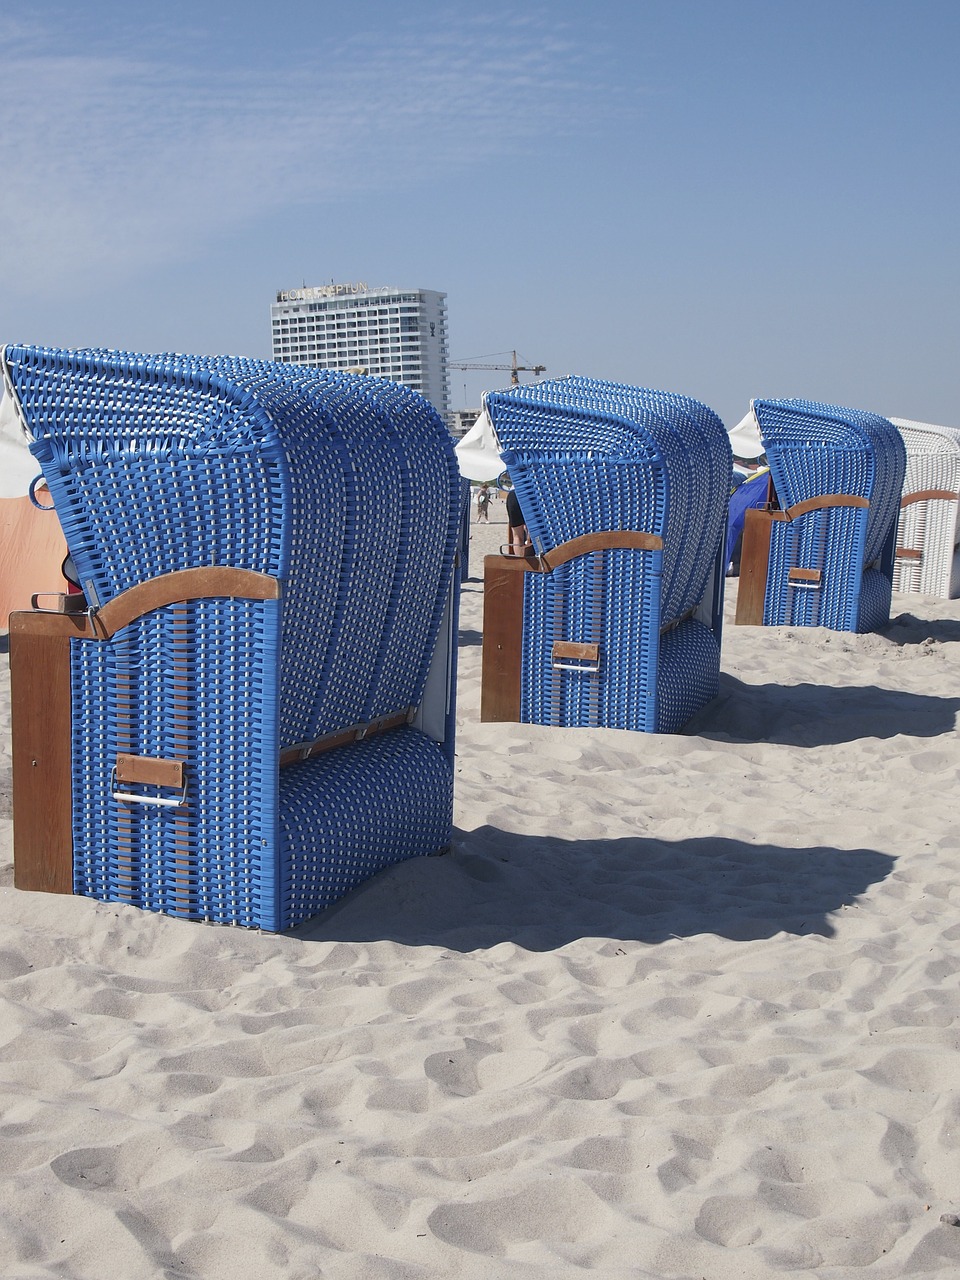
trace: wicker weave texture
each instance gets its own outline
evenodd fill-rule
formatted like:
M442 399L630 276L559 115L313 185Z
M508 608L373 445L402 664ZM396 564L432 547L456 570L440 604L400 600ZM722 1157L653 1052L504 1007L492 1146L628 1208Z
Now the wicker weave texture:
M664 539L661 603L663 623L669 623L700 602L712 567L728 500L732 465L726 433L714 411L688 397L585 378L569 378L523 386L488 396L487 405L535 546L543 552L582 534L610 529L635 529L659 535Z
M348 769L330 757L351 755L351 746L297 765L297 788L279 780L279 750L419 705L450 592L460 521L461 485L449 433L430 404L406 388L357 376L227 357L157 356L7 347L4 359L88 598L100 606L132 586L184 568L224 565L272 574L282 585L281 602L207 600L160 608L103 643L73 642L76 882L78 891L197 918L282 929L329 904L330 883L349 885L400 856L434 852L450 835L452 741L442 747L410 727L393 731L405 749L379 755L365 746ZM189 803L181 808L141 808L114 799L110 767L117 751L187 760ZM334 842L322 878L291 870L306 823L284 812L292 796L300 814L341 805L351 811L351 837ZM394 805L395 842L366 842L365 822L382 825L384 804ZM422 776L436 778L438 752L448 776L424 810ZM322 861L315 839L305 867Z
M577 558L544 575L528 575L524 599L524 657L521 672L521 718L524 722L578 727L599 726L654 732L657 728L658 616L660 554L633 550L608 550ZM558 641L597 644L600 661L554 661L554 646Z
M449 761L442 746L414 729L397 729L352 746L337 748L324 761L321 771L310 761L283 769L280 781L280 905L282 917L294 923L316 913L383 868L412 857L440 851L450 843L453 781Z
M893 542L905 466L905 453L899 433L889 421L872 413L804 400L754 400L753 405L781 507L840 494L865 499L868 507L824 507L773 525L764 613L764 623L815 626L854 632L870 631L888 621L893 560ZM819 580L790 580L791 568L819 571ZM875 573L880 581L866 576Z
M709 408L683 396L584 378L571 378L523 386L488 396L487 405L534 544L541 554L580 536L603 531L636 530L662 538L663 550L605 550L577 558L545 575L527 574L524 590L521 720L543 724L614 727L647 731L672 731L718 692L720 584L713 630L703 625L695 641L682 620L703 603L724 535L732 458L723 424ZM676 697L661 668L661 631L675 626L669 659L693 693L689 703ZM597 645L598 660L556 661L556 642Z
M906 448L906 470L902 498L907 500L901 508L897 544L909 554L896 556L893 579L894 589L904 592L917 592L951 599L960 594L960 430L911 420L891 418L904 440ZM909 502L912 496L932 492L945 496L929 497Z

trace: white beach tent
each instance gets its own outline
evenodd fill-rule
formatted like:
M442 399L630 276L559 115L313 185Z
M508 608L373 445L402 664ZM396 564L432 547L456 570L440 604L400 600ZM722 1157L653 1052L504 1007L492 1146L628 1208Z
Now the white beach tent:
M503 470L499 443L484 402L479 418L455 447L461 477L479 483L494 480Z
M764 454L764 448L752 401L751 406L746 415L728 432L728 436L734 458L741 458L749 460L759 459Z

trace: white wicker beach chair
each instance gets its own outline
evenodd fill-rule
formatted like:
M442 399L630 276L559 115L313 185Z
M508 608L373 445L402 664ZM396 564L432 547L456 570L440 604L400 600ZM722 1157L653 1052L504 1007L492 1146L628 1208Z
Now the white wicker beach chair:
M901 505L893 579L893 589L902 592L917 592L944 598L960 597L960 435L960 429L902 419L890 418L905 439L907 462Z

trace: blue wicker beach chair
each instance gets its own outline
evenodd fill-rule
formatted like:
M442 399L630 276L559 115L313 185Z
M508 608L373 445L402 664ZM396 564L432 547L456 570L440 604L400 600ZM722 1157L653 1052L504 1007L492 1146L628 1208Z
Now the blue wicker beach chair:
M452 825L454 633L458 586L453 572L460 521L461 486L449 433L427 401L397 385L348 374L245 360L6 347L3 376L34 442L89 608L80 614L20 613L11 619L16 880L23 887L60 889L196 919L282 931L317 913L381 867L446 846ZM52 834L70 844L69 870L45 864ZM38 679L55 691L48 707L38 708Z
M680 396L583 378L566 378L489 394L486 405L537 554L529 557L487 557L481 718L567 726L600 726L652 732L675 732L718 692L725 528L732 464L727 434L717 415L701 404Z
M960 596L960 429L891 417L903 437L906 448L906 472L902 496L893 581L894 591L925 593L947 599Z
M905 451L899 432L887 419L862 411L800 400L753 400L752 405L770 467L774 500L772 509L747 511L737 611L737 622L824 627L839 631L868 632L889 620L897 520L905 466Z

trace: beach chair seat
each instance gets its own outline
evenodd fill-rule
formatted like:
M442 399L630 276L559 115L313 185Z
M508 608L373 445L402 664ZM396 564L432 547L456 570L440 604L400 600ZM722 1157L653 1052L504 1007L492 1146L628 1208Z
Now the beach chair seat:
M905 466L904 446L896 427L879 415L802 400L754 400L752 404L770 468L772 485L772 507L746 511L736 622L743 624L820 626L839 631L868 632L889 621L898 504Z
M462 500L452 441L436 411L413 391L361 376L224 357L158 356L7 346L3 374L46 479L85 595L86 611L12 615L15 878L19 888L54 888L196 919L282 931L315 914L381 868L405 858L439 852L449 841L452 821L455 564ZM56 695L40 708L39 669Z
M583 378L569 378L488 394L485 403L537 554L486 558L481 718L575 727L598 726L652 732L675 732L718 691L721 630L724 536L732 463L724 426L710 409L686 397Z
M894 590L927 594L946 599L960 597L960 429L897 418L890 418L903 437L906 449L906 471L902 495L893 576Z

